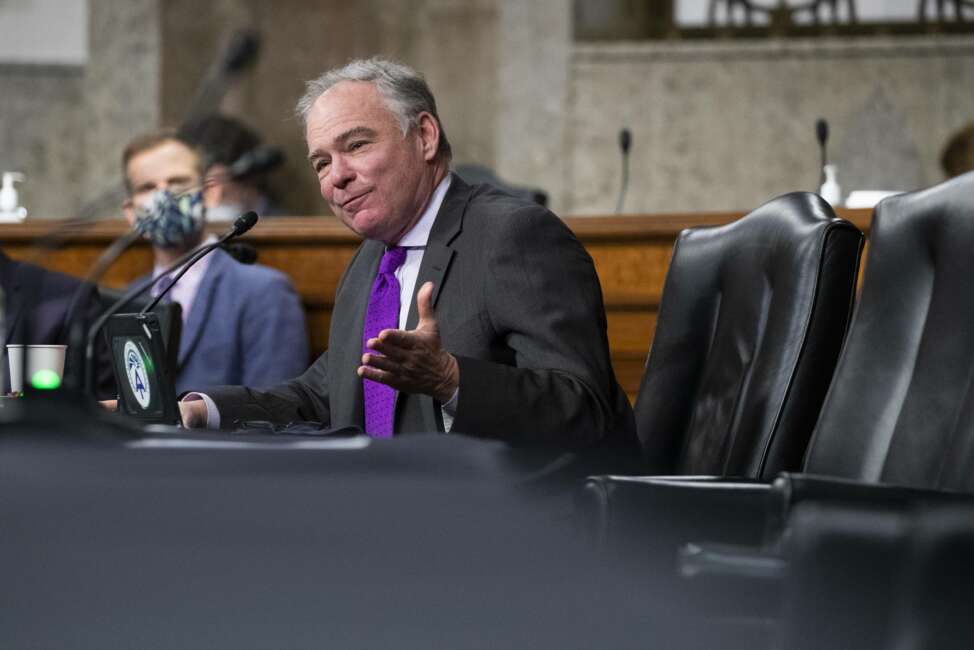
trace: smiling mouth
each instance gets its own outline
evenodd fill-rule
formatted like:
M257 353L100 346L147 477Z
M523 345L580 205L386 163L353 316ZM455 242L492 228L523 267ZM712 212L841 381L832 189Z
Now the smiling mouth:
M360 207L364 199L371 191L367 191L341 204L341 209L347 212L349 211L354 212Z

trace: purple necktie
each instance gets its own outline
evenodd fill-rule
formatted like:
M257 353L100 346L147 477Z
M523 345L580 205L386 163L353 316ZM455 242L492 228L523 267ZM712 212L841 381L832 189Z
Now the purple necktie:
M363 328L363 352L368 352L367 343L369 339L374 338L384 329L397 329L400 309L400 286L394 272L404 263L406 256L406 249L401 247L392 247L386 251L380 263L379 270L372 287ZM396 392L394 388L364 378L363 382L365 417L365 430L370 436L378 438L388 438L393 436L395 396Z

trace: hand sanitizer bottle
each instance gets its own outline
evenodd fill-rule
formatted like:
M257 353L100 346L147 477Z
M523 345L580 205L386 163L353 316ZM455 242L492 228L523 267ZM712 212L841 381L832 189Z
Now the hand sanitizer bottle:
M842 193L841 188L837 181L837 167L833 164L828 164L824 166L825 180L820 189L820 195L830 204L834 207L841 207L842 203Z
M22 182L26 179L23 174L16 172L3 172L2 177L2 185L0 185L0 222L21 222L26 218L27 212L26 208L19 205L19 200L18 193L13 182Z

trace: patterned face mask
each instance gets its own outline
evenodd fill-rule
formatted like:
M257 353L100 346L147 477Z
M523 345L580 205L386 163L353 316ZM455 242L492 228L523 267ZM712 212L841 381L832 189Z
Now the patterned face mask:
M136 208L134 228L154 245L161 248L180 248L194 244L202 229L205 210L201 190L176 195L165 189L154 192L145 204Z

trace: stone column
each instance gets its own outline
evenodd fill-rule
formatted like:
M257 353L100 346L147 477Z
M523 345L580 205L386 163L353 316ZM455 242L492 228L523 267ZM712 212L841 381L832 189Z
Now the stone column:
M495 135L495 169L500 176L513 184L539 187L548 193L550 206L557 214L566 207L568 162L563 154L566 149L566 108L568 104L568 77L572 44L572 3L568 0L500 0L500 26L498 30L498 90Z
M121 188L120 158L123 147L136 134L156 128L160 125L160 81L161 57L160 0L89 0L89 60L85 72L83 98L84 130L78 134L78 145L84 147L86 162L82 195L86 205L86 212L94 216L114 216L120 214Z

